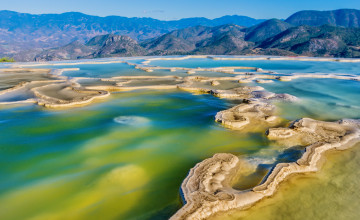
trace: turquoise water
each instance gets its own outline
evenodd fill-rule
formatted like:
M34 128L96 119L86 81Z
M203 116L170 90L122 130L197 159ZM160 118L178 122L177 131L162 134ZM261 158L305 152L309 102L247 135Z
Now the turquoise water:
M238 154L247 154L258 151L266 145L266 139L260 134L246 136L227 130L215 123L213 119L216 112L229 107L229 103L208 95L194 95L180 91L152 92L136 92L116 94L109 100L86 107L64 111L52 111L33 106L2 109L0 113L1 117L0 131L2 135L0 142L0 176L0 203L9 205L0 207L0 219L49 218L88 218L95 219L100 216L104 219L120 219L157 217L163 215L168 217L181 207L178 192L178 188L190 168L196 163L221 151L232 152ZM146 123L118 123L114 119L123 116L144 118Z
M108 64L91 64L69 65L57 65L55 66L51 65L47 65L35 66L34 68L64 69L69 68L79 68L79 70L64 71L62 75L70 77L84 77L107 78L119 76L140 76L142 75L157 76L175 75L180 76L188 76L187 71L182 70L178 70L175 72L171 72L168 70L159 70L152 72L146 72L142 70L137 69L133 66L129 65L125 63L112 63ZM212 72L198 72L194 75L205 75L213 77L230 76L229 74ZM131 63L139 63L144 60L130 60ZM246 72L251 72L250 70Z
M149 65L169 67L174 67L172 66L180 67L195 68L199 67L204 68L223 67L230 66L255 67L261 68L265 70L269 70L274 71L281 73L292 73L296 72L301 73L335 73L356 74L360 74L360 67L359 63L352 63L330 62L304 61L282 61L260 60L215 60L203 58L199 58L197 59L173 60L156 60L152 61Z
M91 64L69 65L55 65L57 66L49 65L44 65L36 67L37 68L63 69L66 68L78 68L81 70L75 71L66 71L62 74L65 76L74 77L98 77L107 78L116 76L129 75L143 75L145 71L138 70L133 67L135 66L129 66L128 64L124 63L112 63L108 64Z
M58 63L57 65L47 65L35 66L34 68L64 69L69 68L79 68L79 70L73 71L65 71L62 75L70 77L88 77L107 78L119 76L137 76L141 75L160 76L170 75L185 76L189 75L187 71L181 70L177 70L176 72L172 72L168 70L157 70L153 72L146 72L142 70L137 69L133 66L125 63L120 63L98 64L84 64L68 65L70 64L62 65L58 65L62 63ZM204 75L213 77L230 76L229 74L212 72L204 72L200 71L194 75ZM139 59L135 59L133 60L129 59L128 62L135 64L140 64L145 60ZM254 72L251 70L235 70L238 72Z
M282 115L291 121L302 117L310 117L322 120L331 121L347 118L360 118L360 81L328 79L314 79L310 78L308 79L298 79L287 82L280 82L276 81L270 84L256 84L263 87L267 90L277 93L288 93L300 98L300 102L290 103L278 103Z
M296 150L289 151L268 141L263 132L246 134L226 129L214 121L214 117L217 112L234 106L236 102L216 98L210 95L196 95L178 90L155 91L151 90L138 90L130 92L113 93L109 98L100 100L85 107L62 110L51 110L34 105L0 106L0 204L7 204L0 206L0 219L167 219L182 206L179 196L179 188L189 169L202 160L220 152L232 153L262 167L263 171L237 184L236 188L243 189L258 183L265 172L277 161L292 161L300 152ZM358 184L360 180L355 170L360 170L359 157L359 146L348 152L335 154L330 157L324 170L320 172L319 176L311 174L303 180L292 182L281 187L277 196L243 213L234 211L228 215L219 215L217 219L299 219L299 209L305 218L326 216L329 206L334 210L341 211L341 215L350 219L360 214L351 204L359 204ZM298 79L288 82L275 82L271 84L258 84L273 92L293 94L301 99L296 103L277 103L280 115L288 121L304 117L326 120L337 120L343 118L360 118L360 82L329 79ZM350 63L346 63L300 62L285 61L268 63L270 69L283 69L290 72L297 68L310 71L312 65L319 72L327 72L333 64L333 72L354 71L359 68ZM115 64L74 65L93 77L105 77L134 74L126 66ZM224 62L221 66L235 65L231 62L195 59L180 61L168 61L174 66L189 65L193 68L200 63L206 67ZM170 73L167 71L157 71L146 73L141 71L141 75ZM336 194L336 202L323 205L323 201L334 200ZM344 194L337 192L345 185L346 189ZM248 66L253 61L246 61L243 65ZM306 207L306 212L300 208ZM351 207L342 209L338 207Z

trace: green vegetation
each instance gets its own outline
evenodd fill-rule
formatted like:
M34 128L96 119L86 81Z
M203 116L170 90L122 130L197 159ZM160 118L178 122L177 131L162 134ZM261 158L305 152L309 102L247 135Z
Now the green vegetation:
M16 61L12 58L6 57L2 57L4 58L0 58L0 62L14 62Z

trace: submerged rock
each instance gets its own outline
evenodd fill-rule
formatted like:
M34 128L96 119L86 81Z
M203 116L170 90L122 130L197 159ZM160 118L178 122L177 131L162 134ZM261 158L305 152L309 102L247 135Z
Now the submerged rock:
M114 118L114 122L118 123L119 124L131 126L135 126L136 127L149 125L150 121L148 118L137 116L121 116Z

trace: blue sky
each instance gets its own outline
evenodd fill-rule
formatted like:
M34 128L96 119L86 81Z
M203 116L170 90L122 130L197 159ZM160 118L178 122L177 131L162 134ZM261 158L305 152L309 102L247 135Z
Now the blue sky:
M213 18L220 17L224 15L244 15L256 18L286 18L293 13L300 10L330 10L342 8L351 8L360 9L360 0L55 0L0 0L0 9L37 14L46 13L59 13L73 11L82 12L87 14L103 16L112 15L116 15L130 17L151 17L163 20L174 20L189 17L202 17ZM7 2L2 4L1 1Z

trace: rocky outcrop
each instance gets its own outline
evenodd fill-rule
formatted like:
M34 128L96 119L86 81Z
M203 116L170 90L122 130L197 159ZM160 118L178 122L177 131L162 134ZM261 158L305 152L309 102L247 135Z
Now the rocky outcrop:
M36 102L40 105L50 108L59 108L68 107L81 106L87 104L91 102L96 98L102 98L111 94L107 91L99 90L94 90L82 88L80 84L74 83L68 84L70 83L55 83L38 87L31 89L37 98Z
M274 166L259 185L247 190L236 190L232 188L231 183L242 168L240 159L234 155L230 154L216 154L212 157L201 162L191 169L188 175L181 185L181 191L185 204L176 214L172 216L171 220L184 219L205 219L219 212L227 211L233 209L243 210L250 207L259 201L274 194L281 183L292 175L298 173L314 172L318 170L325 153L330 150L341 150L349 148L360 141L360 120L350 120L346 119L335 122L323 122L305 118L294 122L287 128L270 129L268 133L268 137L275 140L292 139L292 141L298 141L308 144L302 157L296 161L288 163L279 163Z
M246 128L249 130L253 130L249 127L253 126L256 127L269 127L279 125L283 120L274 115L275 110L275 106L271 104L260 102L251 103L241 104L234 107L230 109L222 111L217 113L215 117L215 121L222 123L226 127L236 130L242 130Z
M197 164L189 173L181 186L181 190L185 204L171 219L205 219L218 212L234 209L247 209L262 199L274 194L281 183L292 175L298 173L314 172L318 170L326 152L330 150L342 150L350 147L360 141L360 120L354 120L346 119L335 122L324 122L306 118L294 121L287 128L281 127L285 122L276 113L276 107L272 104L272 100L289 101L297 101L296 97L286 94L277 94L269 92L258 86L241 86L240 81L247 80L251 81L268 79L277 80L289 80L299 77L317 77L311 74L303 75L294 74L287 76L282 76L274 72L267 72L259 68L253 67L243 67L258 73L234 73L234 67L213 68L214 71L232 74L232 77L176 76L122 76L107 78L65 77L60 74L67 69L58 70L19 68L0 69L1 79L6 81L9 77L20 76L16 85L11 85L0 92L0 104L12 104L20 102L4 100L15 93L19 93L22 99L24 94L32 93L33 97L22 100L24 104L30 102L54 108L72 107L91 103L94 99L108 96L113 91L120 91L136 89L173 89L177 88L196 93L204 93L211 94L217 97L231 99L241 103L227 110L222 111L217 114L215 119L227 127L245 132L267 130L266 134L269 140L275 141L287 147L303 146L304 151L301 157L290 162L282 163L274 163L273 167L257 186L244 190L237 190L232 187L238 176L246 166L243 159L231 154L218 154ZM197 72L205 71L205 69L164 68L147 66L151 60L147 60L140 64L129 64L145 71L160 69L172 71L183 70ZM360 80L358 76L324 74L317 78L336 78L350 80ZM256 57L251 58L231 57L212 57L212 59L291 59L289 58L276 58ZM120 60L92 62L98 64L116 62L125 62ZM317 61L335 61L334 59L310 59ZM192 57L178 57L166 59L187 59ZM353 62L359 62L359 60L341 60L336 61ZM37 81L31 81L31 77L39 77ZM307 60L310 58L295 58ZM57 63L51 65L63 65ZM42 64L33 64L39 66Z
M180 56L182 57L150 58L137 64L121 59L117 59L77 62L20 64L13 64L14 68L0 69L1 80L0 104L10 104L16 102L43 104L48 107L71 107L81 103L86 104L90 103L96 98L105 97L110 93L116 91L127 91L139 89L180 89L195 93L204 93L211 94L217 97L240 101L241 104L230 109L219 112L216 117L217 121L230 128L239 130L243 132L264 130L269 127L282 124L283 120L276 116L276 108L270 103L274 100L297 101L296 97L286 94L277 94L266 91L261 86L246 86L242 83L270 83L276 80L283 81L288 81L299 78L328 78L360 81L360 76L355 75L315 74L290 74L285 76L274 72L255 67L232 67L200 68L166 67L150 66L152 60L181 60L193 58L224 60L294 60L315 61L360 62L359 59L310 58L303 57L299 58L289 57L230 57L198 56ZM204 72L213 72L230 74L229 77L219 77L189 76L183 77L171 75L167 76L120 76L108 78L95 78L79 77L71 78L61 75L65 71L78 71L80 68L48 69L33 69L29 67L67 65L94 64L108 64L111 63L125 63L138 69L147 72L158 70L173 72L180 71L190 74L200 74ZM60 97L60 100L45 98L52 101L42 101L42 92L35 94L39 87L55 84L51 90L60 92L54 98ZM103 40L99 39L93 44L104 44ZM71 95L63 100L60 95ZM61 83L67 86L63 88L59 87ZM94 94L89 96L89 92ZM235 71L239 69L243 71Z
M212 92L216 96L224 98L236 99L240 99L245 102L230 109L222 111L217 113L215 117L215 121L222 123L226 127L237 130L241 130L245 129L249 131L255 128L272 127L280 124L284 121L276 115L276 107L270 103L271 100L296 101L297 98L288 94L277 94L265 91L262 87L241 87L236 89L228 90L216 90Z

